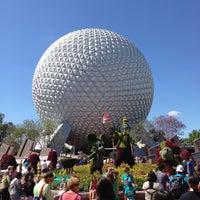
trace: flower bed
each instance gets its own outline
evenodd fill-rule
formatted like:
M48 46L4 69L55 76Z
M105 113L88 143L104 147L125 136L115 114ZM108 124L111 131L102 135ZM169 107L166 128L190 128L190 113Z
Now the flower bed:
M130 168L130 172L134 177L135 181L134 181L136 188L137 191L142 190L142 186L147 177L148 172L156 169L156 165L154 164L144 163L134 164L133 168ZM86 192L87 190L88 192L90 181L91 181L90 166L88 163L87 165L79 166L75 166L73 169L73 173L70 175L77 175L80 179L81 184L80 185L80 191ZM119 189L122 190L122 188L121 177L124 172L124 167L129 165L123 164L121 164L121 166L114 170L116 171L120 174L118 175L119 181ZM56 176L66 176L70 174L66 174L66 170L56 170L54 171ZM54 181L52 184L52 188L54 189L58 189L59 187L59 185L58 178L56 184ZM96 172L94 173L97 178L98 178L102 175L98 172ZM106 164L106 166L111 167L111 166L114 167L113 164Z

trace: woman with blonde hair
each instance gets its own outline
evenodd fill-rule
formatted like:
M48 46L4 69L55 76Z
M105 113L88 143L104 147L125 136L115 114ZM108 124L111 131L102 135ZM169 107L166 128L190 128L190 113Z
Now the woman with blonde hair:
M3 171L3 174L1 188L1 197L0 199L5 200L10 200L9 188L10 186L10 180L7 169L4 173Z
M68 181L67 184L69 190L68 191L63 193L60 197L59 200L75 200L73 199L79 200L83 200L82 196L79 193L78 195L79 190L79 186L80 182L79 178L75 177L72 176Z

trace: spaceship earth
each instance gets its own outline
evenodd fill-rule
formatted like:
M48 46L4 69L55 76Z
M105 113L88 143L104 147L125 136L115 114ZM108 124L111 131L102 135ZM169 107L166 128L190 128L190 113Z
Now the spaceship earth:
M108 30L92 28L88 28L69 33L56 40L44 53L41 57L37 65L33 76L32 87L32 94L35 107L39 117L43 120L48 119L60 123L65 119L72 129L66 143L75 146L83 146L86 142L86 134L93 133L100 134L104 132L108 134L108 130L102 122L102 118L105 112L109 113L112 119L114 127L119 127L125 115L128 119L130 125L146 119L152 105L154 88L152 74L149 66L143 55L136 46L123 36L117 33Z

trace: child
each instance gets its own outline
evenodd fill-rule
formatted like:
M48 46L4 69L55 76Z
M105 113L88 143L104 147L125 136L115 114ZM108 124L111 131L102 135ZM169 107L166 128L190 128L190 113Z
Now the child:
M65 177L63 177L61 183L60 182L59 194L63 194L62 193L67 191L67 183Z
M124 196L124 200L134 200L135 194L135 186L134 188L132 182L128 182L128 184L126 188L125 187Z
M89 192L89 200L95 200L96 198L96 192L97 178L93 175L90 183Z

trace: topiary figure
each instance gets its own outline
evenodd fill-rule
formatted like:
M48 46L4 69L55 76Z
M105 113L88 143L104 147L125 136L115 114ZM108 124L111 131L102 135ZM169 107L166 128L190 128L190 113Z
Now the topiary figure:
M120 166L122 162L124 162L130 165L131 168L134 164L133 150L131 145L134 145L135 142L134 141L130 136L130 131L131 129L128 123L128 119L125 117L123 117L122 126L121 124L120 130L119 132L113 129L112 130L112 131L114 135L118 140L116 147L117 147L117 157L115 161L115 165L116 167Z
M11 154L4 154L1 160L1 169L4 170L8 168L8 166L13 166L15 169L17 167L17 163L15 157Z
M60 159L60 162L62 166L63 166L66 171L66 173L73 173L73 168L76 164L78 160L77 158L64 158Z
M49 153L48 156L47 160L51 161L52 167L54 170L56 167L58 157L57 156L57 152L56 151L52 149Z
M33 169L36 174L37 172L37 165L40 160L39 155L35 153L34 153L30 155L28 159L29 166L30 165Z
M164 141L159 145L161 146L157 148L156 153L156 161L157 165L160 165L162 163L165 167L164 172L168 173L170 169L177 166L181 161L180 155L181 150L179 146L169 139L168 139Z
M130 135L131 127L129 126L127 117L123 117L122 124L118 131L114 129L112 124L112 120L108 113L106 112L105 111L103 118L103 124L105 124L105 126L111 129L111 137L113 148L116 146L116 147L117 149L117 153L115 159L115 165L116 167L120 166L122 162L124 162L130 165L131 168L134 164L134 154L133 145L135 145L135 141L131 137ZM142 141L141 140L136 143L136 145L140 148L144 148L146 145L142 143ZM114 144L114 138L117 138L118 142L117 141L117 145Z
M191 152L189 150L185 149L181 151L180 155L183 160L188 160L190 158L191 154Z
M91 147L91 154L89 155L90 163L90 171L92 175L96 170L102 173L103 161L103 155L102 155L105 149L104 148L105 134L101 134L98 138L95 134L88 134L87 139Z

